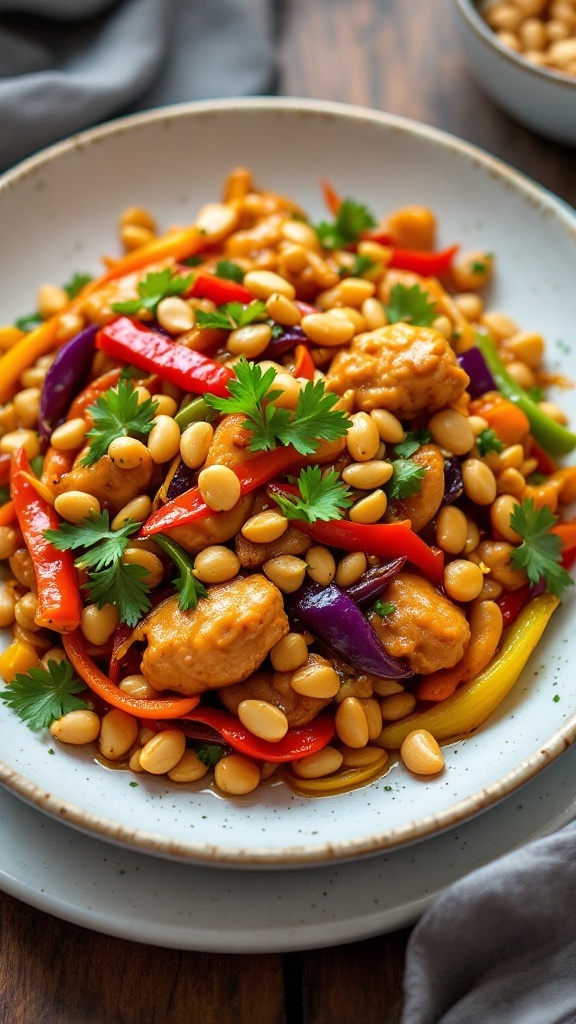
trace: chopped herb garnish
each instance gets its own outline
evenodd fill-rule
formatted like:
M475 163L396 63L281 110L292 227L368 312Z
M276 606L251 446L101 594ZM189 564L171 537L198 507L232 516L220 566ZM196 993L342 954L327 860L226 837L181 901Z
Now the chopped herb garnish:
M381 617L385 617L392 614L396 611L396 607L393 603L384 601L381 599L377 599L373 606L373 611Z
M377 262L365 255L355 254L353 262L348 266L341 266L338 272L341 278L350 276L359 277L378 266Z
M361 234L368 229L376 226L376 219L366 206L350 198L345 198L340 205L335 220L331 223L323 221L315 227L316 234L323 248L328 250L341 249L357 241Z
M237 301L229 302L218 307L216 311L210 312L199 309L195 310L195 315L197 326L205 328L217 328L227 330L231 330L249 325L256 320L266 319L268 315L265 303L260 300L254 300L247 305Z
M0 506L5 505L10 499L10 489L9 485L0 487Z
M245 271L237 263L227 260L219 260L217 263L215 272L217 276L238 283L242 283Z
M314 453L322 441L335 440L346 435L350 420L345 412L333 410L339 396L326 391L322 381L309 382L300 390L296 407L293 411L276 407L272 401L282 393L272 387L277 373L271 366L263 373L259 365L242 358L235 365L236 378L227 383L231 398L219 398L207 394L203 397L209 405L225 414L244 414L246 418L242 426L254 435L248 447L252 451L262 451L274 449L280 444L291 445L302 455L309 455Z
M199 760L209 768L213 768L222 757L224 752L223 748L215 744L199 744L196 748L195 752Z
M384 487L389 501L409 497L419 492L421 488L421 481L426 472L425 466L420 465L411 459L400 458L393 461L393 474L390 480Z
M0 693L0 697L18 716L32 730L37 731L48 727L63 715L75 710L92 709L92 704L85 700L74 695L86 689L85 683L75 675L72 667L67 660L58 661L49 660L46 669L31 668L27 673L17 673L14 678Z
M137 287L139 298L134 300L112 303L111 308L114 312L129 315L136 315L141 308L154 313L161 300L167 297L180 295L184 294L193 283L194 275L181 276L170 267L157 271L149 272L143 280L139 282Z
M70 281L63 286L70 299L75 298L87 284L93 280L93 278L90 274L75 273Z
M14 321L14 326L23 332L28 333L35 329L43 323L43 319L37 311L21 317Z
M143 565L124 563L123 558L130 536L139 529L140 524L129 520L117 530L110 530L109 513L106 509L100 513L95 513L78 524L63 522L59 529L45 531L45 536L57 550L82 550L75 562L76 567L88 570L88 582L86 588L92 601L100 608L107 604L112 604L117 608L120 621L134 627L150 606L149 588L145 581L147 573Z
M89 406L87 412L91 417L94 425L86 435L89 443L89 448L81 461L81 465L90 466L106 454L112 441L121 437L132 436L147 436L154 424L153 418L158 407L158 403L150 399L140 402L137 393L130 382L124 379L120 379L117 386L100 395L95 403Z
M510 525L522 538L522 543L511 551L511 563L514 569L525 569L530 584L537 584L541 579L545 580L547 588L553 595L560 598L565 587L572 585L574 581L562 565L562 543L560 537L550 532L558 519L546 505L536 509L533 498L528 498L515 506L510 516Z
M426 428L415 432L411 431L407 432L403 440L394 446L394 453L399 458L408 459L423 445L430 443L431 439L431 434Z
M504 447L503 442L498 438L493 429L487 428L479 433L476 438L476 445L478 453L481 457L490 452L494 452L498 453L502 451Z
M417 284L408 287L398 282L391 288L389 303L385 308L389 323L404 322L417 326L430 327L438 316L436 303L430 300L428 294Z
M328 471L323 476L319 466L315 465L301 470L296 482L299 490L299 495L282 495L274 493L274 499L287 519L296 519L311 523L319 520L328 521L342 518L342 512L352 504L351 491L340 479L336 471Z
M207 596L208 592L203 583L195 577L193 560L178 544L171 539L158 534L155 538L156 542L172 560L179 571L179 575L173 580L173 584L180 593L179 607L180 611L192 610L196 608L199 599Z

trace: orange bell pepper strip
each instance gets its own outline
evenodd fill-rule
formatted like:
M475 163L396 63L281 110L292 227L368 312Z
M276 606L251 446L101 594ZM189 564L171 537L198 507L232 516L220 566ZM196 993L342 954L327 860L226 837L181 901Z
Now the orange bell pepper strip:
M185 525L200 518L217 515L205 502L198 487L190 489L166 504L153 513L143 525L138 535L140 537L148 537L172 528ZM303 458L290 445L257 455L232 468L240 483L240 496L247 494L264 484Z
M474 400L470 405L470 412L482 417L486 420L498 439L508 446L521 443L525 440L530 431L530 423L527 416L517 404L502 396L497 392L488 392L484 397Z
M59 528L61 521L54 509L36 490L31 480L33 476L25 449L21 448L14 453L11 477L11 489L19 525L32 560L37 586L38 608L35 619L38 625L63 633L76 629L79 624L82 606L77 574L71 551L58 551L44 536L46 530Z
M63 636L63 645L67 656L75 670L89 688L107 704L142 719L170 719L181 718L196 707L200 699L198 695L187 697L182 696L150 699L137 699L125 693L107 676L99 668L87 653L85 640L79 629Z

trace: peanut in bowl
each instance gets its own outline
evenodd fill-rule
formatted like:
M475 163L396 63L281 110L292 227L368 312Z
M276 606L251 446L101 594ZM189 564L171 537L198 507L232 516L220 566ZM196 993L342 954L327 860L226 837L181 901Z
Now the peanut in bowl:
M328 176L330 147L344 128L370 145L384 124L369 113L292 111L288 103L244 107L252 170L233 171L220 153L222 194L194 192L186 227L163 233L176 219L168 212L159 231L136 245L128 226L152 228L154 177L135 197L127 177L112 223L122 216L114 263L5 352L6 405L35 384L18 379L30 370L44 371L38 419L50 442L39 479L26 464L37 457L29 435L12 456L12 495L29 556L34 553L32 509L40 503L54 518L40 533L62 565L66 584L51 606L39 581L25 592L26 557L11 555L17 592L17 638L37 659L13 675L42 673L87 706L62 709L49 734L27 732L7 685L2 730L37 756L59 777L43 807L65 800L67 821L163 854L234 863L308 863L329 856L372 852L422 835L466 804L466 773L453 769L451 740L489 721L463 744L466 756L510 722L505 697L568 583L559 557L569 547L558 517L567 518L572 472L560 462L573 440L561 410L563 391L548 386L561 381L550 361L540 320L525 313L506 335L498 294L507 262L497 233L459 223L427 182L383 196L376 179L360 189L353 167ZM257 157L259 129L279 106L286 131L325 131L307 190L291 189ZM420 145L442 164L454 147L384 119L389 171ZM71 312L84 318L78 331L22 369L21 352L68 324ZM51 391L82 351L92 360L59 409ZM542 527L554 550L547 574L521 563ZM307 839L254 841L285 813ZM210 132L233 114L217 104L195 127ZM94 782L81 791L81 814L67 798L82 771ZM6 778L24 796L32 781L8 764ZM536 650L548 649L565 609L555 614ZM391 822L375 836L372 801ZM167 123L152 116L134 124L154 134ZM512 596L525 606L504 634ZM335 833L325 832L333 801L339 806ZM155 816L167 813L172 831L169 844ZM425 793L425 825L412 810ZM554 448L542 479L542 445ZM37 432L18 421L2 440L21 431ZM110 827L110 807L128 817ZM170 121L171 130L186 126L183 112ZM352 816L366 808L359 836ZM517 685L507 699L522 708Z

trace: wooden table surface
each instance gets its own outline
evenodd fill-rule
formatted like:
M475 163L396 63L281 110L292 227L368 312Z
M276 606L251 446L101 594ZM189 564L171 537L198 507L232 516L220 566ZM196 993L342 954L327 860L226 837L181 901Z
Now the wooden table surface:
M103 936L43 914L6 895L0 894L0 1024L286 1024L397 1024L401 1013L403 964L409 929L353 944L298 953L234 956L168 950ZM449 0L284 0L279 27L279 92L284 95L327 99L373 107L431 124L476 144L504 160L576 206L576 151L542 140L511 121L480 92L468 74L451 16Z

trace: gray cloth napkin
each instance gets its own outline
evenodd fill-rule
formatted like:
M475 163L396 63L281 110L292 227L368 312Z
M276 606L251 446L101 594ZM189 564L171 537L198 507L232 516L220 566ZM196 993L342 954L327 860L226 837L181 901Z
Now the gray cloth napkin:
M266 93L274 90L274 0L114 0L0 0L0 170L72 133L124 113L182 101Z
M405 1002L401 1024L576 1024L576 821L553 834L510 853L458 881L434 902L415 928L409 940L405 977Z

